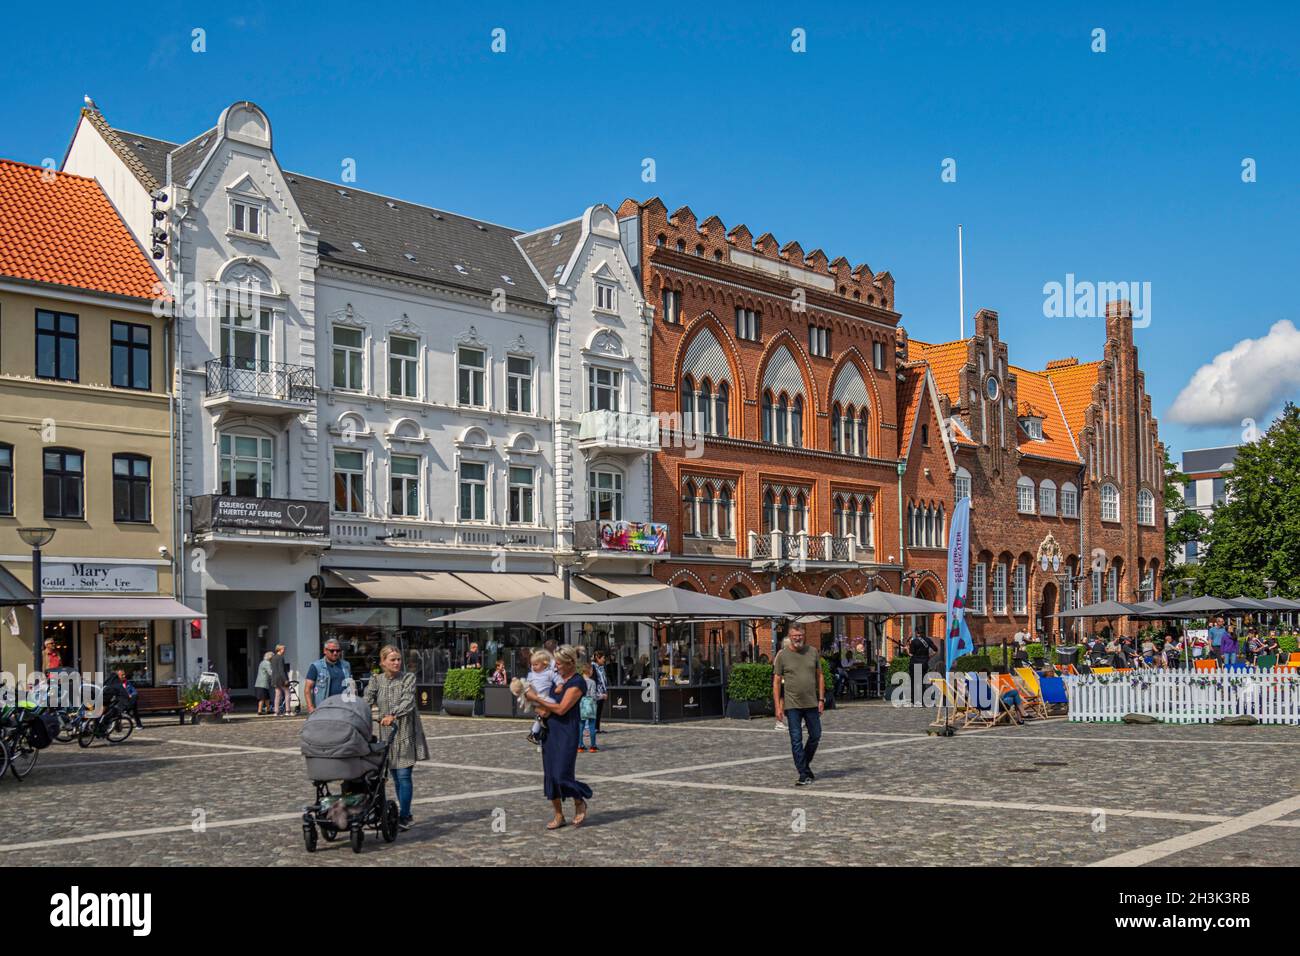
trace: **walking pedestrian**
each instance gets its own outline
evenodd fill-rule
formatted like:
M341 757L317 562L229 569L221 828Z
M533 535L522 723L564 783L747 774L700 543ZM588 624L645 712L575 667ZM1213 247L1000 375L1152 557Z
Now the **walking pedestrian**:
M284 654L286 649L283 644L276 644L271 662L272 684L274 689L273 712L276 716L288 716L290 703L290 694L287 664ZM280 709L283 700L283 711Z
M937 652L937 646L926 634L914 633L909 643L908 649L909 657L909 670L914 679L913 706L922 706L924 702L924 689L925 675L929 668L930 657Z
M1222 667L1227 667L1236 663L1239 645L1234 629L1226 628L1221 636L1220 649Z
M403 670L401 654L397 647L388 644L380 652L380 672L367 683L364 700L378 710L381 740L387 741L392 738L389 753L389 766L399 802L399 828L406 830L412 826L413 767L417 760L428 759L429 754L416 703L416 674Z
M304 695L309 715L327 699L344 693L351 685L352 680L349 662L342 658L341 645L337 639L329 638L324 645L322 659L310 665L304 680Z
M807 645L804 624L791 623L783 649L778 653L773 669L773 698L778 721L787 720L793 760L799 775L796 786L805 786L816 779L810 765L816 752L821 736L820 716L824 708L825 685L819 654ZM802 738L805 725L808 732L807 742Z
M601 720L608 695L608 678L606 666L606 652L602 649L594 652L592 668L596 686L595 691L596 705L595 728L597 733L601 732Z
M597 737L596 718L597 707L596 694L597 685L594 675L594 667L589 663L584 663L583 668L583 674L585 685L585 693L580 702L580 720L578 752L598 752L596 741ZM589 739L590 747L584 746Z
M546 828L553 831L567 825L563 809L563 800L574 800L574 825L579 827L585 820L592 789L576 779L576 758L579 741L580 700L585 694L585 681L577 671L578 659L573 647L563 646L555 650L554 659L558 676L557 689L558 703L544 702L530 686L526 692L527 698L534 703L539 712L549 715L547 736L543 748L544 794L551 802L555 815Z
M264 715L270 706L272 685L272 666L271 662L274 655L272 651L267 651L259 663L255 681L255 695L258 715Z

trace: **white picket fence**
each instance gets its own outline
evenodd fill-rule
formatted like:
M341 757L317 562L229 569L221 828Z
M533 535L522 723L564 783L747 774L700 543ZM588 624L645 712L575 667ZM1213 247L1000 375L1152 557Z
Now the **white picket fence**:
M1265 724L1300 724L1300 675L1295 668L1274 667L1270 669L1247 668L1200 671L1145 669L1101 675L1068 675L1064 678L1068 700L1068 721L1120 721L1125 714L1145 714L1167 723L1212 723L1224 717L1250 715Z

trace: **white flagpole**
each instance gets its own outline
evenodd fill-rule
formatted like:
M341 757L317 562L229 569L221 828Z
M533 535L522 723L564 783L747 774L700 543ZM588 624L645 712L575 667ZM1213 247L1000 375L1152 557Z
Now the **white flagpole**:
M964 283L962 237L962 225L958 224L958 253L959 275L959 312L960 338L965 339L964 322Z

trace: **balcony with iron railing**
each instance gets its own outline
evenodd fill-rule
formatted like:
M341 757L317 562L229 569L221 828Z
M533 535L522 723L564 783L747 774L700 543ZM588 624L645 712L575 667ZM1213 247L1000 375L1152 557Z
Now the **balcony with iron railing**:
M310 366L272 362L225 355L206 362L206 408L219 407L256 414L297 414L314 403L315 395L315 369Z
M748 532L748 552L750 560L754 563L775 561L820 566L836 566L869 563L873 560L872 550L858 546L855 535L839 536L830 533L812 534L806 532L790 533L777 530L768 533Z

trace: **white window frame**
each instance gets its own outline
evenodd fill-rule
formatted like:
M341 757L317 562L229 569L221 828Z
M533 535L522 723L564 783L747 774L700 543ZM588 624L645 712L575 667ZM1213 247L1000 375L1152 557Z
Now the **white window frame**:
M607 410L617 412L622 411L623 370L610 366L593 364L588 366L587 383L588 411ZM612 404L606 409L601 409L597 397L603 394L610 395ZM599 383L600 373L607 373L610 377L610 383Z
M738 338L749 341L759 341L759 335L758 331L760 314L755 310L736 306L736 333Z
M1012 578L1012 614L1027 614L1027 580L1026 567L1024 563L1018 562L1015 566Z
M670 324L681 324L681 292L674 289L663 289L661 304L663 322Z
M987 565L982 562L978 562L973 565L969 594L969 604L972 614L986 615L985 598L987 575Z
M1154 495L1147 489L1144 488L1139 491L1138 500L1138 524L1150 526L1155 524L1155 505Z
M366 479L368 470L366 453L360 449L335 447L331 451L331 513L343 515L363 515L367 513ZM358 492L356 496L359 502L359 510L342 510L338 506L336 482L339 475L345 476L344 482L348 493L346 497L350 500L354 491ZM339 454L355 455L360 458L361 463L358 468L345 468L340 466L338 458ZM359 481L359 489L353 487L354 479Z
M604 280L594 279L594 311L609 314L617 314L617 284Z
M530 465L507 464L507 486L508 490L507 507L507 523L519 525L535 525L539 523L537 504L538 497L536 489L537 469ZM516 470L529 472L528 482L517 482L514 474ZM526 518L523 515L525 503L529 514ZM514 515L517 509L521 516L516 519ZM516 509L516 499L520 508Z
M456 404L461 407L472 408L487 408L489 400L487 386L489 361L486 349L479 347L461 344L456 347L455 359L456 367L455 390ZM482 365L466 364L463 360L467 353L477 353L482 358ZM462 399L462 373L467 373L470 387L468 401ZM474 402L476 390L481 401Z
M390 516L419 519L422 515L422 481L423 463L420 455L395 455L390 456L389 463L390 478L389 485L390 498L389 505ZM399 460L415 462L415 475L396 472L395 465ZM405 505L414 482L415 500L415 513L408 512ZM399 482L401 487L400 494L395 494L395 487ZM396 505L401 501L401 511Z
M1100 497L1101 521L1118 522L1120 518L1119 493L1117 488L1114 484L1107 482L1101 486Z
M1116 566L1112 565L1108 570L1106 577L1106 596L1107 600L1118 600L1118 574Z
M331 386L334 390L361 393L365 393L366 369L367 336L364 329L343 325L334 325L331 330ZM361 343L357 346L340 344L339 339L339 332L358 335ZM339 382L337 361L341 353L344 358L344 376L346 384ZM352 384L353 367L352 359L357 359L359 366L356 373L359 382Z
M215 485L218 494L237 495L235 483L235 463L241 461L254 461L257 467L257 480L259 494L254 497L275 497L275 439L269 436L232 430L220 431L218 438L217 472ZM236 440L240 438L257 440L257 458L250 458L238 454ZM227 460L230 464L230 483L228 491L222 491L222 467ZM230 454L226 453L221 446L229 438ZM261 493L264 482L267 489L266 495ZM269 448L269 454L264 454L265 448Z
M247 197L238 197L230 196L229 223L230 231L235 235L260 239L266 239L266 204ZM244 226L248 225L250 212L256 216L258 229L241 228L237 223L237 211L240 209L244 210Z
M274 354L275 310L264 306L256 310L256 314L251 310L244 316L238 304L244 295L243 291L235 289L223 289L224 301L220 319L220 342L218 352L222 359L229 361L253 361L257 370L263 370ZM238 356L235 347L235 335L252 335L256 354L252 359ZM240 324L240 319L246 320L252 324ZM231 367L247 368L246 364Z
M1007 610L1006 599L1007 567L1004 562L999 561L995 566L992 587L992 613L996 615L1005 614Z
M506 400L507 410L516 414L536 415L533 388L535 364L532 358L528 356L511 354L506 356ZM527 362L528 370L526 375L511 370L511 362ZM511 407L517 395L520 400L519 405L527 404L527 407Z
M1048 478L1039 483L1038 494L1039 514L1047 516L1055 516L1057 512L1057 490L1055 484Z
M458 463L457 476L457 492L456 505L458 522L468 524L481 524L486 522L490 507L488 498L491 476L488 462L461 459ZM481 510L481 516L468 515L464 514L462 507L466 487L477 490L477 498L471 490L471 511L475 510L473 505L478 505ZM466 478L466 467L482 469L482 478Z
M596 466L588 469L588 503L589 519L596 520L623 520L624 484L624 476L622 472L613 468ZM611 518L601 519L599 506L601 497L608 497L611 503ZM602 476L613 478L609 487L601 487L598 480Z
M1036 489L1033 480L1024 475L1017 480L1016 492L1017 513L1022 514L1036 514Z
M971 475L965 468L959 467L954 477L955 496L955 500L959 501L964 497L969 498L971 495Z
M1060 512L1062 517L1073 518L1078 518L1078 489L1071 483L1065 483L1060 490Z
M421 377L420 373L421 357L421 343L418 337L394 333L390 335L388 340L389 362L388 390L391 397L411 399L419 399L421 391ZM393 348L393 343L398 340L411 343L414 347L414 356L409 356L396 353ZM396 379L406 385L405 379L410 378L411 392L399 391L394 388L394 367L401 369Z
M885 366L885 350L884 343L877 340L873 342L873 366L875 370L883 371Z

